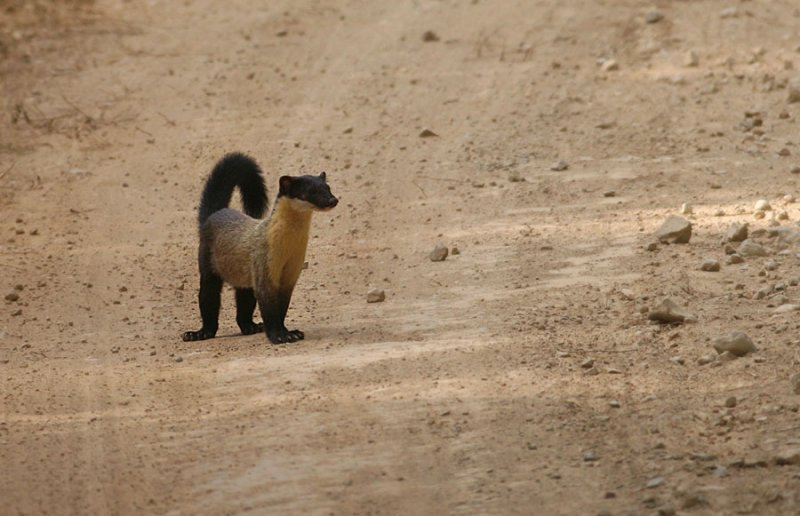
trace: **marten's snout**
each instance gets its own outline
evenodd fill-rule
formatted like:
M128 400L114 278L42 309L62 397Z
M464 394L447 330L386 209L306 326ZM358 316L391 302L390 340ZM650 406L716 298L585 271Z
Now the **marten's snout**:
M338 200L336 197L332 196L331 196L328 207L331 208L332 208L338 205Z

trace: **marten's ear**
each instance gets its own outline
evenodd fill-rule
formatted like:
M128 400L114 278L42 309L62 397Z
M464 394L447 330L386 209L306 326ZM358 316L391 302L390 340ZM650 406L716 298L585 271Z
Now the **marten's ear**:
M323 181L326 181L326 172L323 171L319 176Z
M281 176L279 180L279 185L280 193L288 193L294 179L290 176Z

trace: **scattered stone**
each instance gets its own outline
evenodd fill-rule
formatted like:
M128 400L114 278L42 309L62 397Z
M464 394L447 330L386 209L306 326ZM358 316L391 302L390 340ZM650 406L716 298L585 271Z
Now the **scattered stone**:
M792 392L795 394L800 394L800 373L795 373L790 379L791 386L792 388Z
M508 176L508 180L513 183L520 182L524 182L525 180L524 178L518 170L513 170L509 172Z
M652 479L651 479L647 482L646 487L651 489L660 487L661 486L665 483L665 479L662 477L656 477Z
M613 400L609 401L609 406L612 408L620 408L621 405L619 401L617 400Z
M687 312L670 298L664 298L662 302L650 311L647 319L661 323L677 323L684 322L689 315Z
M588 369L592 368L594 364L594 359L592 358L586 358L580 365L581 368Z
M563 171L568 169L569 165L564 161L557 161L550 166L550 170L555 171Z
M604 192L603 196L607 198L615 197L616 196L616 192L612 190Z
M773 292L775 288L771 285L763 287L757 291L754 297L758 300L763 299Z
M646 13L645 18L646 23L650 24L654 24L662 20L665 16L660 11L654 10Z
M618 62L614 59L608 59L603 62L601 66L601 70L608 72L609 71L615 71L619 70L619 66Z
M715 357L712 355L703 355L697 360L698 365L706 365L715 361Z
M792 447L783 450L778 453L774 458L775 464L780 465L800 465L800 447Z
M727 260L727 263L732 265L744 263L744 259L739 255L734 253L734 254L730 255Z
M695 51L691 50L685 53L684 60L684 65L687 67L697 67L699 64L699 57Z
M793 86L789 88L787 102L790 103L795 103L800 102L800 87Z
M373 288L368 291L366 299L367 303L377 303L385 301L385 292L381 289Z
M658 249L658 242L651 242L646 245L645 250L646 250L650 252L657 251Z
M777 219L780 220L789 220L789 216L788 212L784 211L780 211L777 216Z
M761 211L756 211L754 214L754 218L759 219L757 220L763 219L766 217L765 212Z
M692 224L684 218L672 215L668 217L664 222L660 228L656 231L655 236L660 242L665 243L685 244L689 242L692 232Z
M720 17L724 19L729 18L733 18L738 17L739 13L738 9L735 7L730 7L728 8L722 9L720 12Z
M736 407L737 403L737 399L735 396L731 396L727 398L726 399L724 405L728 408L732 408Z
M764 199L760 199L755 203L754 210L757 211L767 211L771 210L771 206L769 202L768 201Z
M595 452L590 450L590 451L585 452L583 455L583 460L586 462L590 462L597 461L599 458Z
M781 157L787 157L791 155L791 151L788 148L784 147L780 149L777 154Z
M712 272L719 272L721 267L719 261L712 259L705 259L700 268L701 271Z
M14 317L22 315L22 309L17 309L11 313L11 316Z
M684 215L689 215L693 214L693 208L691 204L687 203L683 203L680 208L680 213Z
M736 254L736 248L729 244L725 244L724 248L723 249L726 255L731 255Z
M440 40L439 36L435 33L432 31L428 30L423 33L422 40L425 42L436 42Z
M747 223L742 224L736 223L732 223L729 227L726 233L725 238L725 242L740 242L746 240L748 236L749 228Z
M746 238L738 247L736 253L743 257L766 256L768 252L761 245Z
M454 246L450 251L450 254L455 256L456 255L460 255L460 251L459 248Z
M742 332L733 332L733 333L715 338L713 344L714 349L720 354L725 352L729 352L736 356L743 356L751 352L756 351L756 348L748 335Z
M683 365L685 364L685 360L683 357L679 356L674 356L676 357L671 357L670 360L672 362L679 365Z
M448 248L441 244L437 244L435 248L431 252L429 255L430 260L436 262L444 261L448 255Z
M728 468L723 465L716 465L712 473L714 477L719 478L723 478L727 476L728 474Z
M16 292L10 292L5 296L5 300L11 302L15 302L19 300L19 294Z
M440 136L436 133L428 129L424 129L419 135L419 137L425 138L432 137L436 137Z
M184 360L183 359L181 356L176 356L174 359L174 360L176 363L180 363Z
M769 271L773 271L777 269L778 267L778 263L773 260L768 260L764 265L765 270Z
M800 174L800 166L794 166L790 169L790 173L793 174ZM788 196L785 196L784 199L785 200Z

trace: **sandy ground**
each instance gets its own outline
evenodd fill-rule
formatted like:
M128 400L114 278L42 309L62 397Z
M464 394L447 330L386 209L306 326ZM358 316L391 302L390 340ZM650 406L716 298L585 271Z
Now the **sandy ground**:
M800 368L797 312L774 314L777 305L800 302L798 244L780 243L765 230L779 212L788 213L782 227L796 228L800 207L783 196L798 195L798 103L788 102L800 57L800 10L794 1L461 0L216 2L211 0L0 3L0 269L0 374L0 513L7 514L737 514L797 514L800 510L800 464L777 464L800 446L800 401L789 380ZM308 261L288 316L308 337L295 345L270 346L263 335L237 336L231 291L224 293L220 339L184 344L178 335L198 326L195 215L202 182L216 160L232 149L248 152L262 162L273 190L279 175L327 171L340 207L314 218ZM769 255L727 265L720 239L733 222L745 222ZM694 205L692 242L646 250L661 222L686 202ZM742 358L701 363L716 335L746 331L759 350ZM671 296L696 318L694 323L660 327L645 315L664 296ZM427 254L440 242L461 252L435 264ZM374 286L386 290L385 303L366 304L366 292ZM764 220L752 215L758 198L773 204ZM699 271L705 257L721 261L721 272Z

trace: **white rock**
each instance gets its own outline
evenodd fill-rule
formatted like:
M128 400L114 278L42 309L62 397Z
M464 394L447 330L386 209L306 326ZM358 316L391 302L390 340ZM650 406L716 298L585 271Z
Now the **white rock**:
M664 222L660 228L656 231L655 236L660 242L665 243L685 244L689 242L692 234L692 223L682 217L674 216L669 216Z
M619 69L619 65L617 61L614 59L607 59L602 63L601 68L604 71L615 71Z
M680 213L684 215L689 215L693 214L693 208L691 204L687 203L683 203L680 208Z
M771 208L770 204L767 200L763 199L759 199L755 204L754 209L756 212L761 211L767 211L771 210Z

